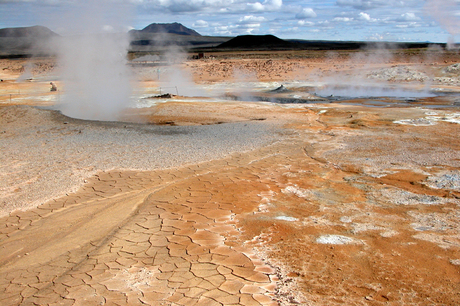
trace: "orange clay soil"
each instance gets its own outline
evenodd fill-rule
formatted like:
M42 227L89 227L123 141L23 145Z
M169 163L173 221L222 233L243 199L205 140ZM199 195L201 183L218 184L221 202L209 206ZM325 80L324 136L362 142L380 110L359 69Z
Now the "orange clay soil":
M124 114L126 120L175 125L191 125L257 121L273 125L280 137L277 142L246 152L234 153L224 158L167 169L147 171L118 170L102 171L88 178L78 190L25 211L15 211L0 219L0 305L344 305L460 305L460 141L460 124L448 121L458 115L455 109L427 110L420 108L374 108L336 104L298 105L285 106L242 102L214 103L167 102L148 109L130 110ZM187 62L199 79L201 71L222 76L220 58L201 63ZM317 60L295 59L305 65L315 64ZM262 64L256 74L267 73ZM241 66L247 62L231 59ZM21 125L20 117L14 124Z

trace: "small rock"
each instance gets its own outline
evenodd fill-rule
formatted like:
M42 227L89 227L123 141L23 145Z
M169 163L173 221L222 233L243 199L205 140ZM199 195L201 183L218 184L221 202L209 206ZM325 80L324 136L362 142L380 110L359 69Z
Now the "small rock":
M452 264L458 266L460 266L460 259L451 259L450 262Z

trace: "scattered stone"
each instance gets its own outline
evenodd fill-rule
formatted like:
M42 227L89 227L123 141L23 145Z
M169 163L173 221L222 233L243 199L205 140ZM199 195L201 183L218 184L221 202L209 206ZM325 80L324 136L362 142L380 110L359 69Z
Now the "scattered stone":
M450 65L442 70L444 71L442 72L447 73L456 73L456 74L460 73L460 63L457 63L455 64Z
M143 99L171 99L176 97L177 96L169 93L167 93L165 94L153 96L150 96Z
M436 175L430 176L427 180L426 185L432 188L441 189L446 189L450 190L459 191L460 193L460 171L456 170L454 170L450 171L442 172Z
M458 266L460 266L460 259L451 259L450 262L452 264Z
M273 90L270 91L273 93L282 93L289 92L289 90L283 85L282 85L277 88Z
M447 203L450 200L442 197L423 194L418 194L410 192L405 190L394 188L386 187L374 192L374 197L377 199L383 199L388 202L398 205L417 205L421 204L426 205L438 205Z
M371 79L376 79L388 81L399 81L414 82L412 81L421 82L426 82L429 78L425 73L414 70L412 68L404 66L398 66L389 68L384 68L371 72L366 76Z

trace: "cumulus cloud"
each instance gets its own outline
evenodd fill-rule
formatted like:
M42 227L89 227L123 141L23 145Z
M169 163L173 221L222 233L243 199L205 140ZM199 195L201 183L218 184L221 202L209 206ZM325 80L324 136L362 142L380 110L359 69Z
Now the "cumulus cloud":
M257 3L248 3L247 5L250 10L255 11L264 11L265 8L263 4L259 2L255 2Z
M408 23L395 25L395 27L400 28L411 28L420 27L421 25L416 22L412 22Z
M317 17L317 15L313 9L311 8L303 8L302 11L295 15L297 16L294 16L298 19L302 19L313 18Z
M264 17L260 16L255 16L249 15L240 18L237 24L237 30L240 31L250 34L254 31L261 27L261 23L267 20Z
M414 13L405 13L403 14L402 14L395 20L400 21L417 21L421 19L422 18L417 17Z
M338 22L349 22L353 21L353 18L345 17L336 17L332 20Z
M359 21L360 20L367 21L371 21L371 18L369 14L362 12L360 12L358 16Z
M359 10L363 10L372 9L380 7L387 6L389 1L381 0L337 0L336 4L340 6L347 6L352 7Z
M247 7L252 11L275 11L280 9L284 5L283 4L282 0L266 0L262 2L257 2L247 3Z
M258 16L248 15L250 16L245 16L240 18L239 21L240 24L259 24L264 21L267 20L262 16Z
M337 16L332 19L332 21L336 22L349 23L353 22L356 23L360 23L375 22L380 20L373 18L371 18L370 14L363 12L357 13L347 12L343 12Z
M381 41L385 39L384 35L377 33L375 33L367 37L368 40L373 41Z
M197 20L194 24L193 22L193 27L200 28L205 28L209 26L208 22L203 20Z
M385 7L416 7L420 5L420 0L337 0L336 5L343 7L350 7L359 10L370 10Z
M165 12L182 13L193 12L210 11L214 12L218 11L231 9L232 7L241 6L245 3L243 0L232 0L228 1L222 0L127 0L130 2L143 8L144 8L144 13L159 12ZM120 0L111 0L114 1L122 1Z
M218 26L214 28L214 32L219 35L231 35L232 33L232 32L229 26Z
M315 25L315 23L310 21L302 20L300 20L296 23L300 26L311 26Z

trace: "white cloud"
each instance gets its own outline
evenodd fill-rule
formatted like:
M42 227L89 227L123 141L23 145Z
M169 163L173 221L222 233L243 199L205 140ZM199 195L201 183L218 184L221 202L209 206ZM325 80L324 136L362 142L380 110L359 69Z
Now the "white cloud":
M245 16L240 18L239 20L239 24L251 24L260 23L266 20L263 16L259 16L259 17L251 15L247 16Z
M209 26L208 22L203 20L197 20L194 24L193 22L193 27L200 28L205 28Z
M351 23L352 22L356 23L363 22L374 22L378 21L377 19L373 18L371 18L369 14L364 12L360 12L359 14L343 12L336 17L332 19L332 21L337 22Z
M370 15L366 13L362 12L360 12L358 16L358 19L361 20L366 21L370 21L371 19Z
M395 27L400 28L413 28L422 26L418 23L416 22L409 22L411 23L401 24L395 25Z
M248 8L252 11L276 11L280 9L283 5L283 4L282 0L266 0L261 3L261 2L248 3L246 4Z
M335 17L333 20L333 21L338 22L349 22L353 21L353 18L345 17Z
M368 40L373 41L380 41L384 40L384 35L383 35L376 33L374 34L370 35L372 36L367 37Z
M251 34L255 31L257 31L261 27L261 23L267 20L262 16L258 16L248 15L240 18L236 25L234 29L236 33L240 33L242 32L246 34Z
M313 9L311 8L303 8L301 12L298 13L295 17L298 19L302 19L313 18L317 17L317 15Z
M421 19L418 17L413 13L405 13L403 14L402 14L395 20L400 21L417 21Z
M380 7L387 6L389 1L381 0L337 0L336 4L340 6L348 6L352 7L356 9L363 10L372 9Z
M218 26L214 28L214 32L218 35L232 35L232 32L229 26Z
M386 7L400 8L403 7L415 7L420 6L420 0L337 0L336 5L344 7L350 7L359 10L369 10ZM435 0L433 1L439 1Z
M316 23L309 21L304 20L300 20L296 23L300 26L312 26Z
M257 3L248 3L247 6L254 11L264 11L265 8L263 4L259 2L255 2Z
M176 13L199 12L207 11L212 12L223 12L227 11L229 12L237 10L241 10L246 6L246 1L242 0L128 0L139 6L141 6L145 9L143 13L161 12L159 11ZM115 1L124 1L122 0L112 0Z

